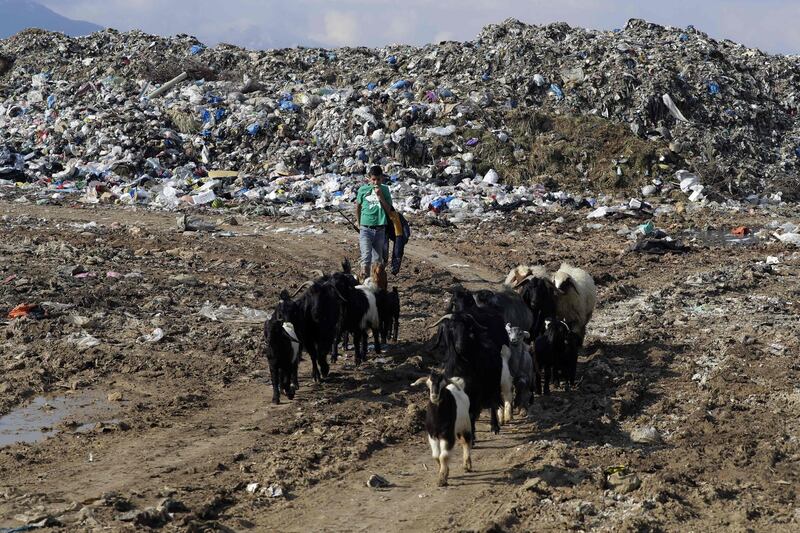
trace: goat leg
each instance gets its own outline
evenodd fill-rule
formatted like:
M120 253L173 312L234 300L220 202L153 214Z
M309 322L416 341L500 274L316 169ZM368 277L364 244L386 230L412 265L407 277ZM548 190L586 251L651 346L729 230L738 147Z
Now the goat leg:
M312 377L315 383L320 383L321 381L320 373L317 362L317 354L314 348L309 347L309 358L311 359L312 367Z
M362 354L361 350L362 346L360 333L356 332L353 332L353 336L355 356L355 365L360 365L362 361Z
M372 328L375 345L375 353L380 355L381 351L381 340L379 334L379 332L377 328Z
M498 419L498 408L490 408L491 418L491 429L494 434L499 434L500 430L500 427Z
M272 403L276 405L280 404L280 371L276 361L270 361L269 364L273 393L272 399Z
M338 359L338 345L341 340L342 334L341 330L338 330L337 333L336 338L334 341L331 352L331 363L336 363Z
M550 392L550 381L553 376L553 369L547 366L544 370L544 394L549 396Z

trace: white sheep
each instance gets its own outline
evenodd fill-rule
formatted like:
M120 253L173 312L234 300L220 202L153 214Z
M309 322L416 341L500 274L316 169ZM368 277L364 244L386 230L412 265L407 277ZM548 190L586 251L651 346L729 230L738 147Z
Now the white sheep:
M506 277L504 283L505 285L514 289L520 286L521 282L532 277L537 277L545 279L549 279L549 274L543 266L537 265L519 265L512 269Z
M559 270L552 274L552 281L556 290L556 313L557 317L567 322L572 332L578 336L582 344L586 331L586 326L592 316L596 303L596 289L595 284L590 274L583 270L562 262Z

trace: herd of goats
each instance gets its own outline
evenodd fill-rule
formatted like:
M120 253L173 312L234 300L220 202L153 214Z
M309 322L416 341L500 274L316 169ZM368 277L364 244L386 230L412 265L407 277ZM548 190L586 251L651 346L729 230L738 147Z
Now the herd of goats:
M470 291L460 286L453 287L445 315L429 327L438 329L431 345L441 356L443 368L417 380L413 385L426 385L430 392L425 424L433 456L439 463L439 486L447 485L449 455L457 440L463 446L463 467L468 471L472 468L470 451L475 441L475 423L482 409L490 408L492 432L499 433L500 425L512 419L513 408L528 409L535 394L548 394L550 382L564 382L567 389L574 384L578 354L596 303L596 288L592 277L582 269L563 264L553 274L540 266L519 265L509 273L501 290ZM300 353L306 351L311 359L313 379L318 382L327 377L329 370L328 353L336 363L340 341L346 349L348 333L353 338L356 366L366 358L368 331L373 331L375 350L378 354L388 337L397 340L401 302L396 288L389 292L384 265L373 265L371 276L361 285L352 273L350 263L344 260L341 272L322 274L315 280L306 282L292 295L283 289L279 302L264 327L265 349L270 368L274 403L279 404L281 390L291 401L298 386L297 376Z

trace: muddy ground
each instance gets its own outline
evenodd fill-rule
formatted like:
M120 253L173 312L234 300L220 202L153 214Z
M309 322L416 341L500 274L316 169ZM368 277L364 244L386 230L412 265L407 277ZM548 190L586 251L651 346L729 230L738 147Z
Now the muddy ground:
M311 222L238 217L239 226L223 225L229 236L178 232L174 214L103 207L22 205L0 202L0 312L22 303L43 303L47 318L4 319L0 326L0 437L0 529L32 523L56 530L304 531L796 531L800 526L800 482L798 329L800 254L795 246L767 242L730 246L717 241L691 241L685 254L652 255L628 252L620 227L634 228L639 219L600 220L601 228L586 225L586 210L510 215L506 221L446 228L417 218L404 269L396 279L403 305L399 342L355 369L351 351L333 367L328 383L313 385L308 358L301 363L301 388L296 399L273 407L259 322L245 315L214 321L201 313L202 307L271 310L281 289L298 287L313 269L334 270L343 256L356 259L357 236L343 224L317 223L321 235L305 231ZM472 287L492 286L516 263L542 262L555 269L563 259L587 269L598 283L599 301L579 364L579 388L537 399L527 418L520 414L495 437L481 420L472 474L453 464L450 487L439 489L422 424L425 393L408 385L437 362L424 348L447 288L457 281ZM657 225L670 233L792 220L791 213L742 212L683 214L657 219ZM631 435L653 426L657 440L635 443ZM387 479L389 487L367 488L372 473Z

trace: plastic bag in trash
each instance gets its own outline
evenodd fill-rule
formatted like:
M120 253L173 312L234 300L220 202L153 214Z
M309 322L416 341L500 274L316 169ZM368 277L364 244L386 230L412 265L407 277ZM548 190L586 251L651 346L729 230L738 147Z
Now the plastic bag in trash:
M214 321L226 321L248 323L262 323L269 319L272 313L246 307L237 308L232 306L223 305L215 306L208 301L206 301L199 311L199 314Z

